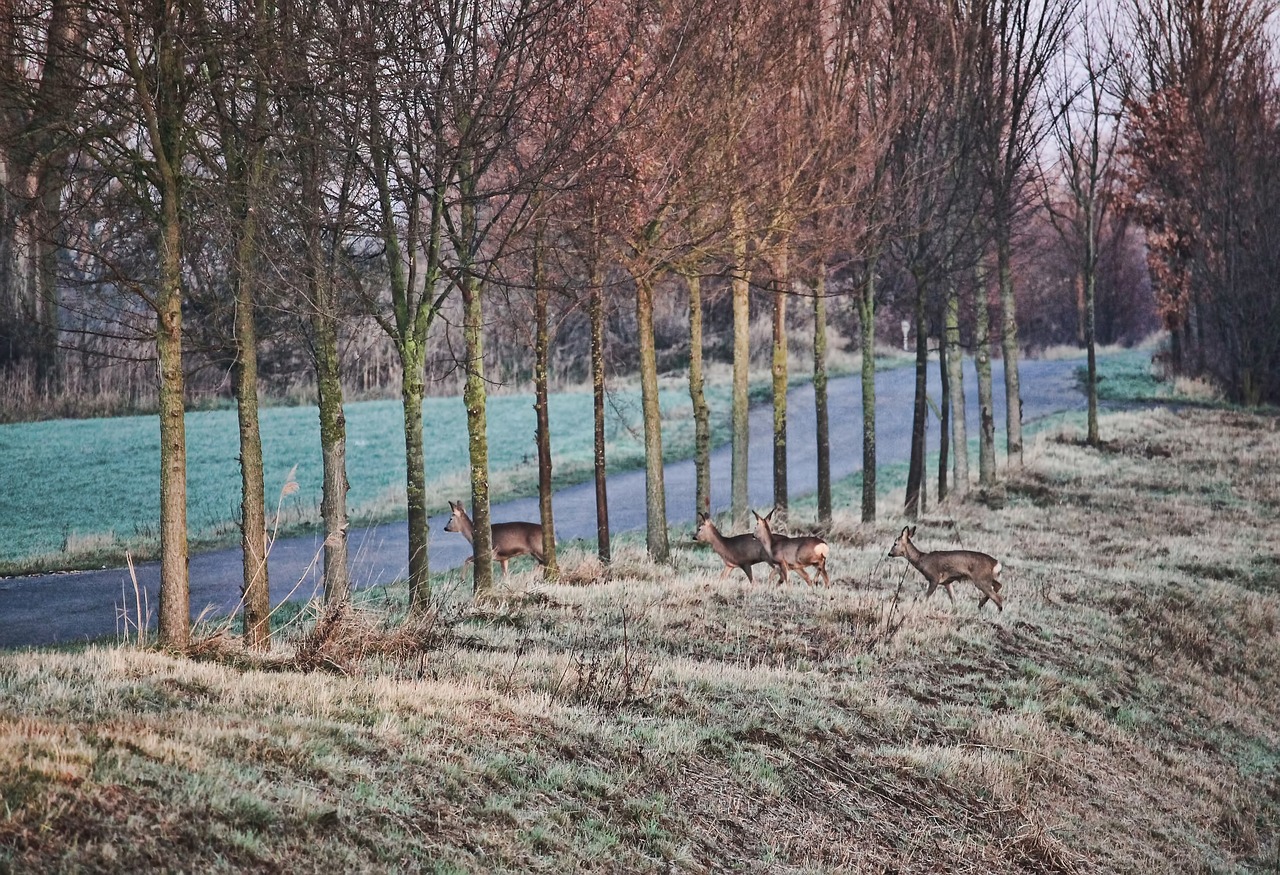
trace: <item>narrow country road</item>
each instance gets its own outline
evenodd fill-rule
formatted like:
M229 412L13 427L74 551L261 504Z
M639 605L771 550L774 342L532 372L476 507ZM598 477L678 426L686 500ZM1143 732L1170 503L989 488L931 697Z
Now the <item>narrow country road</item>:
M67 643L116 635L118 606L134 600L133 585L125 568L0 579L0 647L9 648ZM350 538L352 583L361 588L387 583L406 575L407 531L404 521L351 531ZM880 373L877 380L877 451L880 464L905 462L909 454L914 370L908 367ZM1025 423L1051 414L1085 407L1075 376L1080 359L1023 362L1020 369ZM276 541L269 558L273 602L309 598L322 590L320 550L322 538L319 534ZM237 606L242 567L239 547L190 557L191 613L225 615ZM832 478L838 480L861 469L861 379L855 375L829 381ZM793 390L788 397L788 483L792 497L816 491L813 389L808 385ZM751 410L749 496L754 507L765 509L772 503L772 408L765 405ZM553 501L558 540L595 539L595 486L590 482L558 491ZM610 524L615 533L645 528L645 474L640 470L610 475L608 482ZM694 467L691 460L665 466L668 518L673 527L692 523L694 516ZM463 537L442 531L446 516L431 519L430 566L436 571L457 567L470 552ZM718 512L728 507L731 451L726 442L712 457L713 509ZM493 521L538 519L536 497L493 505ZM158 606L159 563L147 563L135 569L153 613ZM1004 419L1002 362L994 362L997 430L1002 432ZM977 433L975 382L971 364L966 362L970 436ZM930 370L931 396L938 397L936 366Z

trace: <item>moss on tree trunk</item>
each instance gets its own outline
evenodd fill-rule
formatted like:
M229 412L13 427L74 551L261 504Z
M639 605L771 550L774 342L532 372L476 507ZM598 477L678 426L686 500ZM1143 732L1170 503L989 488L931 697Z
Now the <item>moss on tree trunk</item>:
M979 484L986 489L996 484L996 460L995 453L992 369L990 353L990 339L988 293L985 270L978 265L975 301L975 364L978 386L979 420Z
M1008 463L1012 466L1021 468L1023 461L1022 410L1020 391L1019 360L1019 347L1016 314L1016 303L1012 276L1010 244L1006 233L1000 240L998 248L1001 310L1002 321L1001 344L1004 363L1004 377L1006 397L1006 426Z
M731 507L734 524L741 527L747 524L749 496L749 431L750 299L748 258L744 207L736 200L734 206L732 287L733 334L731 473Z
M182 352L182 294L180 280L179 232L175 205L170 224L165 230L162 254L162 286L158 301L156 346L159 364L160 484L160 572L159 639L162 646L176 650L186 649L190 639L189 557L187 527L187 495L183 357Z
M636 316L639 354L646 467L646 542L650 558L656 562L666 562L669 557L665 497L660 404L654 331L653 292L650 277L643 275L636 278Z
M868 267L859 298L862 360L861 367L861 381L863 416L863 445L861 518L863 522L870 523L876 520L876 491L877 487L876 466L876 372L874 348L875 344L875 265L874 260Z
M697 273L691 271L686 277L689 295L690 341L689 388L694 420L695 505L693 518L697 519L697 513L710 513L711 472L710 459L710 413L704 390L703 357L703 325L701 283Z
M534 244L535 319L536 324L534 380L535 384L536 438L538 458L539 504L543 535L544 577L552 581L558 580L559 572L556 551L553 505L552 460L549 415L549 353L550 333L548 312L550 291L545 279L542 261L542 242L540 234Z
M773 499L775 518L780 524L786 521L789 496L787 473L787 411L788 355L786 315L790 281L788 261L784 249L779 259L774 293L772 361L773 439Z
M479 278L469 274L464 277L462 287L464 310L464 340L466 360L466 379L464 389L464 403L467 414L468 448L472 502L474 590L478 596L491 592L494 584L488 468L486 392L484 382L483 306L482 287Z
M832 504L827 362L827 322L824 273L819 272L815 286L813 302L814 324L813 353L813 383L815 403L815 425L818 519L824 530L829 529L832 522Z
M606 410L604 345L605 338L603 278L598 269L592 271L590 299L591 345L591 368L593 392L593 464L597 519L597 555L606 568L611 562L610 532L608 511L605 414Z
M951 432L953 476L952 481L952 490L957 497L962 498L967 494L969 475L967 444L966 399L963 376L963 358L959 321L959 293L956 285L953 281L948 288L945 318L945 340L951 404Z

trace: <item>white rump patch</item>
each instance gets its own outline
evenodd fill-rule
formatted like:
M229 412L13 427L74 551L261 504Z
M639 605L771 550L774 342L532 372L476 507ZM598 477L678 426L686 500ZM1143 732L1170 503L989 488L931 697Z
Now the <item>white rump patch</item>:
M996 561L993 570L993 575L998 577L1002 570L1002 564L998 561Z

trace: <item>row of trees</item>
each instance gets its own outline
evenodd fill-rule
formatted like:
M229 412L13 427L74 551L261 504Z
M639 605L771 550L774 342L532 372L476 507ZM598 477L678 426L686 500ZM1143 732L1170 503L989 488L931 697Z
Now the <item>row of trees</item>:
M688 302L688 377L697 435L698 509L710 507L709 416L704 393L703 296L723 293L731 303L733 410L731 505L736 520L746 518L751 289L765 289L772 322L775 503L786 516L788 337L796 305L811 310L820 468L819 517L832 517L826 424L826 340L830 301L851 300L861 340L864 407L862 519L876 519L875 348L877 320L887 296L910 303L917 338L915 433L905 512L923 511L929 349L937 352L943 380L937 497L970 488L962 355L977 361L979 485L997 483L992 353L1003 358L1008 464L1022 459L1017 278L1029 229L1055 228L1076 263L1081 338L1093 351L1095 294L1106 261L1131 248L1130 223L1160 230L1190 197L1144 143L1175 131L1167 82L1187 59L1161 57L1175 38L1143 44L1142 64L1115 51L1122 24L1092 18L1072 0L817 0L767 9L752 3L634 4L611 0L407 3L396 0L256 0L252 3L17 0L0 21L3 313L13 351L56 380L60 339L101 343L157 362L161 435L161 640L181 648L188 634L184 386L193 359L229 373L240 419L246 639L265 647L269 606L261 446L256 425L262 351L286 349L314 373L324 462L325 597L347 598L343 344L354 322L376 323L396 353L404 417L411 609L430 604L422 402L433 356L460 371L467 413L478 591L492 586L486 429L486 336L501 316L527 326L538 415L537 440L548 574L556 574L547 397L558 333L575 324L588 336L595 412L599 557L610 559L604 448L609 313L627 298L644 414L649 555L668 558L658 391L657 305L677 285ZM1262 212L1194 253L1154 245L1157 282L1168 297L1171 278L1200 291L1192 329L1169 321L1183 349L1193 338L1205 366L1215 358L1205 271L1229 253L1233 277L1256 269ZM1231 82L1213 81L1231 97L1265 66L1264 11L1255 1L1207 4L1196 22L1238 21L1237 42L1202 61ZM1252 80L1260 164L1266 118L1274 134L1275 87ZM1266 397L1276 370L1250 348L1249 396ZM1144 2L1124 22L1146 26ZM1238 286L1242 301L1262 287Z

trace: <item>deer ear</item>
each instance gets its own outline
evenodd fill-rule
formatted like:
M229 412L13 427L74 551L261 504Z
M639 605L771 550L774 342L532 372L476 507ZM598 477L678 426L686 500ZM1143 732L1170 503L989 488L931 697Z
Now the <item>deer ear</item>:
M908 536L913 538L916 533L916 527L912 525L909 529Z

